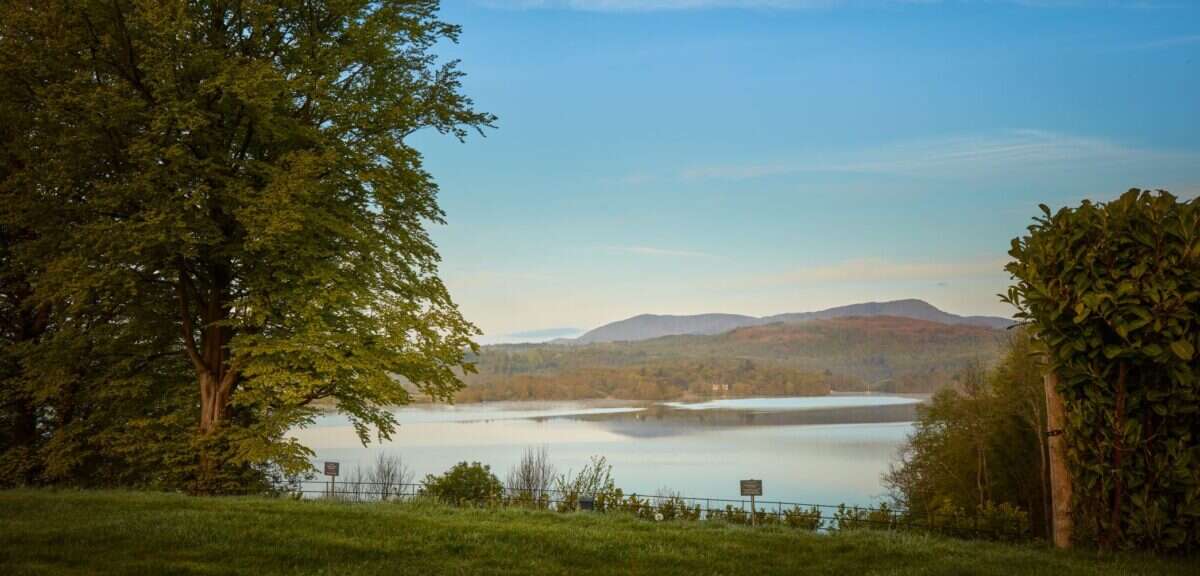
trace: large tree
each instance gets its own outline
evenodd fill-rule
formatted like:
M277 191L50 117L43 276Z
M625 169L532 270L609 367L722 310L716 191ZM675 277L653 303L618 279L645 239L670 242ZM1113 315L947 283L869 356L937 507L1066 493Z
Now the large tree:
M462 95L456 62L440 62L431 51L438 42L456 39L460 29L437 19L437 0L13 0L4 2L0 38L7 75L34 112L22 138L21 191L33 213L50 209L65 223L50 232L59 239L39 267L36 301L63 303L80 315L129 301L155 317L124 309L116 322L123 334L144 332L144 341L157 341L167 317L174 351L187 361L193 377L197 490L219 489L239 471L271 461L293 471L305 467L307 450L284 439L286 430L312 417L313 403L326 398L350 417L365 442L373 429L386 437L395 425L385 407L410 400L403 381L436 398L448 398L461 386L457 375L476 330L460 314L437 275L438 255L425 227L443 221L434 182L406 137L428 128L460 138L493 122Z

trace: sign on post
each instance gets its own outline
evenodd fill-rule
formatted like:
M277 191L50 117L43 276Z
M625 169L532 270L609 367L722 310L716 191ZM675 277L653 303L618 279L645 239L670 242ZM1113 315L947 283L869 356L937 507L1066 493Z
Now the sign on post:
M750 496L750 516L751 526L756 525L755 502L755 497L763 495L762 483L762 479L746 479L740 481L740 492L742 496Z
M336 478L338 475L340 466L339 462L334 462L326 461L324 464L324 474L330 477L328 495L331 498L335 497L335 486Z

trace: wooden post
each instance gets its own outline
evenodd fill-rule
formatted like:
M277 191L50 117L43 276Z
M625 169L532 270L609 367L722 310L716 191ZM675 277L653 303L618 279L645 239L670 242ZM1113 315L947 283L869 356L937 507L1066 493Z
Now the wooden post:
M755 496L751 493L750 500L750 513L751 525L754 526L756 525L755 502Z
M1066 448L1063 430L1065 423L1065 415L1062 400L1057 391L1058 378L1055 374L1049 373L1044 376L1046 404L1048 446L1050 465L1050 477L1052 516L1052 541L1056 548L1070 548L1073 528L1071 510L1072 488L1070 475L1066 463Z

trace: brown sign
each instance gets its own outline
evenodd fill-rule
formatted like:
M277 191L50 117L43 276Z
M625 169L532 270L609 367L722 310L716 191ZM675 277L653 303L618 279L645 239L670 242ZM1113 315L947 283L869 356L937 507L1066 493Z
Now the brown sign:
M324 474L330 476L338 476L339 472L339 462L324 462Z
M763 496L762 482L761 479L740 480L740 490L742 496Z

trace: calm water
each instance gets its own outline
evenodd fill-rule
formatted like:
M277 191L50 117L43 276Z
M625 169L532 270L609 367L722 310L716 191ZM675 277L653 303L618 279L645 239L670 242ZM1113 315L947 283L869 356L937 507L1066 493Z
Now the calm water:
M880 480L909 432L918 399L893 396L831 396L827 397L729 399L699 403L529 402L397 408L395 412L400 425L393 440L363 448L345 417L330 415L320 418L316 425L293 434L316 452L317 465L324 460L341 461L343 475L360 463L365 468L380 450L400 456L420 479L427 473L440 473L462 460L488 463L501 480L527 447L547 446L551 459L560 471L580 468L593 455L604 455L612 465L616 484L628 493L653 494L665 487L691 497L738 498L738 479L763 478L765 500L867 505L878 501L885 494Z

